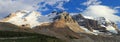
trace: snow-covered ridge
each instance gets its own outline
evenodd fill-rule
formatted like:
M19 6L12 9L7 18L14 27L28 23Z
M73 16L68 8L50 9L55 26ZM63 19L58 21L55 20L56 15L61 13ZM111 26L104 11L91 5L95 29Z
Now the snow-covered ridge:
M27 26L31 27L31 28L41 24L46 23L52 22L52 18L56 16L57 15L52 15L55 14L54 12L53 14L51 13L52 14L51 16L47 16L46 14L46 16L40 15L41 14L35 11L31 11L21 10L22 11L17 11L13 13L15 16L9 17L11 18L6 21L3 22L9 22L13 24L15 24L19 26L23 26L27 25Z
M99 17L99 18L94 19L98 21L98 23L102 26L100 27L105 27L107 31L108 30L110 32L117 34L118 33L115 28L114 25L116 25L116 24L108 19L103 17Z
M90 17L90 16L81 16L78 14L78 15L73 16L73 18L79 23L79 25L82 25L80 27L83 28L87 33L91 33L91 32L96 35L102 32L99 32L99 31L109 31L109 32L117 34L119 32L117 31L117 27L116 27L117 26L114 22L110 21L109 19L103 17ZM89 24L90 28L96 28L98 30L92 29L93 31L89 32L89 30L86 29L85 27L84 28L82 26L86 26L87 24ZM102 28L102 29L99 29L99 28ZM86 22L87 21L87 22ZM99 27L98 27L99 26ZM89 27L88 27L89 28ZM98 29L97 28L98 28Z

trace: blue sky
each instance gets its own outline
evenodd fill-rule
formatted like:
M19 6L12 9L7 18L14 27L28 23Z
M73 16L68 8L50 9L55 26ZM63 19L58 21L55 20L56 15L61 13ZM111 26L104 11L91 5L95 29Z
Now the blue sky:
M65 2L63 5L64 8L68 10L65 10L65 11L73 13L78 13L83 12L78 9L76 8L79 8L83 10L84 10L88 7L82 4L83 3L87 1L89 0L70 0L69 2ZM120 7L120 0L100 0L102 3L99 5L103 5L107 6L111 8ZM50 9L46 11L42 11L43 14L47 14L51 12L55 9L57 9L53 7L55 6L48 6L50 5L46 6ZM120 8L117 8L118 11L120 11ZM119 12L118 14L117 12L116 14L120 16ZM59 10L58 8L57 10Z
M0 18L2 18L8 15L12 12L14 12L18 10L23 10L36 11L40 12L43 16L44 15L51 13L53 11L59 11L63 10L68 12L71 13L80 13L87 16L100 17L104 17L110 19L110 20L115 22L119 24L120 27L120 23L117 22L120 22L120 0L0 0Z
M64 10L70 13L80 13L84 11L84 9L85 11L87 7L88 7L90 6L83 5L83 3L88 1L90 0L70 0L69 2L65 2L63 5L63 7L67 10ZM120 12L119 14L120 8L120 0L115 0L117 1L113 0L98 0L102 3L99 5L104 5L113 9L116 8L115 10L119 11L118 12L114 14L120 16ZM53 9L60 10L53 7L55 6L47 6L49 10L45 11L42 12L43 16L45 13L45 15L50 13L51 12L55 10ZM120 28L120 24L118 22L119 26ZM111 16L111 18L112 18L112 17ZM114 18L113 17L113 19L114 19ZM119 20L119 19L118 18L118 20Z
M55 10L60 11L60 10L64 10L71 13L80 13L84 11L84 9L85 11L87 7L90 7L82 4L86 2L92 2L88 4L96 5L94 4L100 5L104 5L113 9L114 9L115 7L118 12L120 11L120 0L0 0L0 11L1 9L0 14L2 14L4 16L6 13L8 16L9 13L19 10L23 10L23 9L31 11L32 10L36 10L43 14L43 15L48 14L53 11ZM115 13L116 14L120 16L120 13ZM61 7L63 8L65 9L61 9ZM31 8L28 8L29 7ZM57 7L59 8L56 8Z

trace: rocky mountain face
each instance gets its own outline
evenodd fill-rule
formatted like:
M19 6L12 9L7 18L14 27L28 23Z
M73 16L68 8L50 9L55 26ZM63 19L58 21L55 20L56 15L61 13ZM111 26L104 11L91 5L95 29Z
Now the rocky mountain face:
M117 34L118 33L118 29L116 24L115 23L110 21L110 20L105 19L104 17L100 17L95 19L90 19L86 18L80 14L76 15L75 16L74 14L73 19L77 21L80 26L83 26L89 30L89 31L96 32L97 29L97 31L103 33L101 32L105 33L109 33L109 32Z
M94 19L85 18L87 17L80 15L82 14L72 15L68 14L70 13L64 12L60 12L62 13L55 12L55 11L49 14L44 16L39 14L38 12L32 11L20 10L22 11L19 11L12 13L4 19L3 20L2 22L8 22L16 25L22 27L28 27L33 28L40 25L45 24L47 24L48 23L53 25L53 27L58 28L59 27L63 28L65 26L70 27L68 28L77 33L85 32L90 33L94 33L94 32L98 34L99 33L107 33L114 34L112 33L117 34L119 30L118 31L117 25L113 22L103 17L93 18Z
M42 33L47 35L56 36L58 38L69 41L70 42L70 40L68 39L73 38L77 38L78 39L82 37L78 35L80 34L77 33L84 32L84 30L79 27L79 23L78 25L77 22L72 19L72 18L68 13L64 12L60 14L59 17L56 18L54 22L45 24L43 24L34 28L34 31L35 29L37 33L39 30L39 33ZM44 31L43 32L43 30L44 30Z
M79 33L80 32L84 32L84 30L80 28L79 23L78 25L77 21L73 20L71 16L66 12L62 12L64 13L61 13L59 19L58 17L54 24L54 27L61 27L65 25L69 27L72 31Z
M71 15L69 13L65 12L57 13L59 12L53 12L49 14L44 16L39 14L38 12L32 11L31 12L29 11L21 10L23 11L18 11L14 13L12 13L8 16L3 19L0 23L8 24L9 23L13 24L11 25L16 25L17 27L10 26L11 27L6 27L6 29L4 29L4 30L8 30L10 28L14 29L14 28L22 28L18 30L28 32L29 32L47 35L49 36L53 36L60 39L65 40L67 42L72 42L87 41L84 39L87 39L89 41L94 42L95 37L93 36L99 37L103 37L99 39L101 39L107 36L109 39L113 37L113 38L115 37L110 35L114 35L119 34L119 31L117 25L113 22L103 17L100 17L91 19L86 17L87 16L82 16L81 14ZM0 27L0 28L2 31L3 29L4 25L1 24ZM9 26L9 25L5 25L5 26ZM114 39L117 40L119 39ZM16 29L17 30L19 29Z

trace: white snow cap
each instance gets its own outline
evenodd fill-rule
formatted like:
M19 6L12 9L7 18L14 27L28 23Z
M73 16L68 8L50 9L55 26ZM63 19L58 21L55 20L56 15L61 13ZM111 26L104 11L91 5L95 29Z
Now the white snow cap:
M6 21L3 22L9 22L16 25L20 26L28 24L28 26L29 24L31 28L32 28L41 24L45 23L52 22L52 19L50 19L56 16L48 16L50 17L46 16L40 15L40 13L35 11L29 11L25 10L21 10L14 13L17 15L13 17Z

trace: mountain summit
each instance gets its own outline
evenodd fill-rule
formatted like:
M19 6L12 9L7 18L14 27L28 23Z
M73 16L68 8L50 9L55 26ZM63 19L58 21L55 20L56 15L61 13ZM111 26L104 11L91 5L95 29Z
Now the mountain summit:
M50 22L52 22L52 18L55 17L52 15L56 13L51 14L51 17L50 15L48 16L43 16L39 14L41 13L34 11L30 11L22 10L20 11L19 11L12 13L6 17L5 18L4 20L3 18L3 22L9 22L16 25L26 27L31 27L32 28L43 23Z
M12 13L6 17L2 20L1 19L0 26L0 31L8 31L21 32L25 32L34 33L46 35L51 37L55 37L66 42L78 42L82 41L89 42L106 41L109 41L107 42L114 40L119 42L120 41L119 39L120 37L116 35L119 35L120 33L120 32L116 24L108 19L103 17L93 18L95 17L83 16L82 14L78 14L72 15L70 13L66 12L62 11L64 12L56 12L56 11L49 13L51 14L45 15L41 15L39 12L33 11L19 10L21 11L17 11ZM112 40L109 40L110 39Z
M2 22L8 22L16 25L22 27L27 27L34 28L38 26L40 26L44 24L49 24L54 27L58 28L59 27L64 28L65 27L69 27L70 30L75 32L78 33L88 33L97 35L100 34L110 34L108 35L114 34L118 34L119 32L119 31L116 24L113 22L103 17L93 18L94 17L82 16L81 14L71 15L70 14L66 12L62 12L58 13L59 12L53 12L47 15L42 15L38 12L34 11L30 11L22 10L21 11L17 11L13 13L12 13L3 19Z

